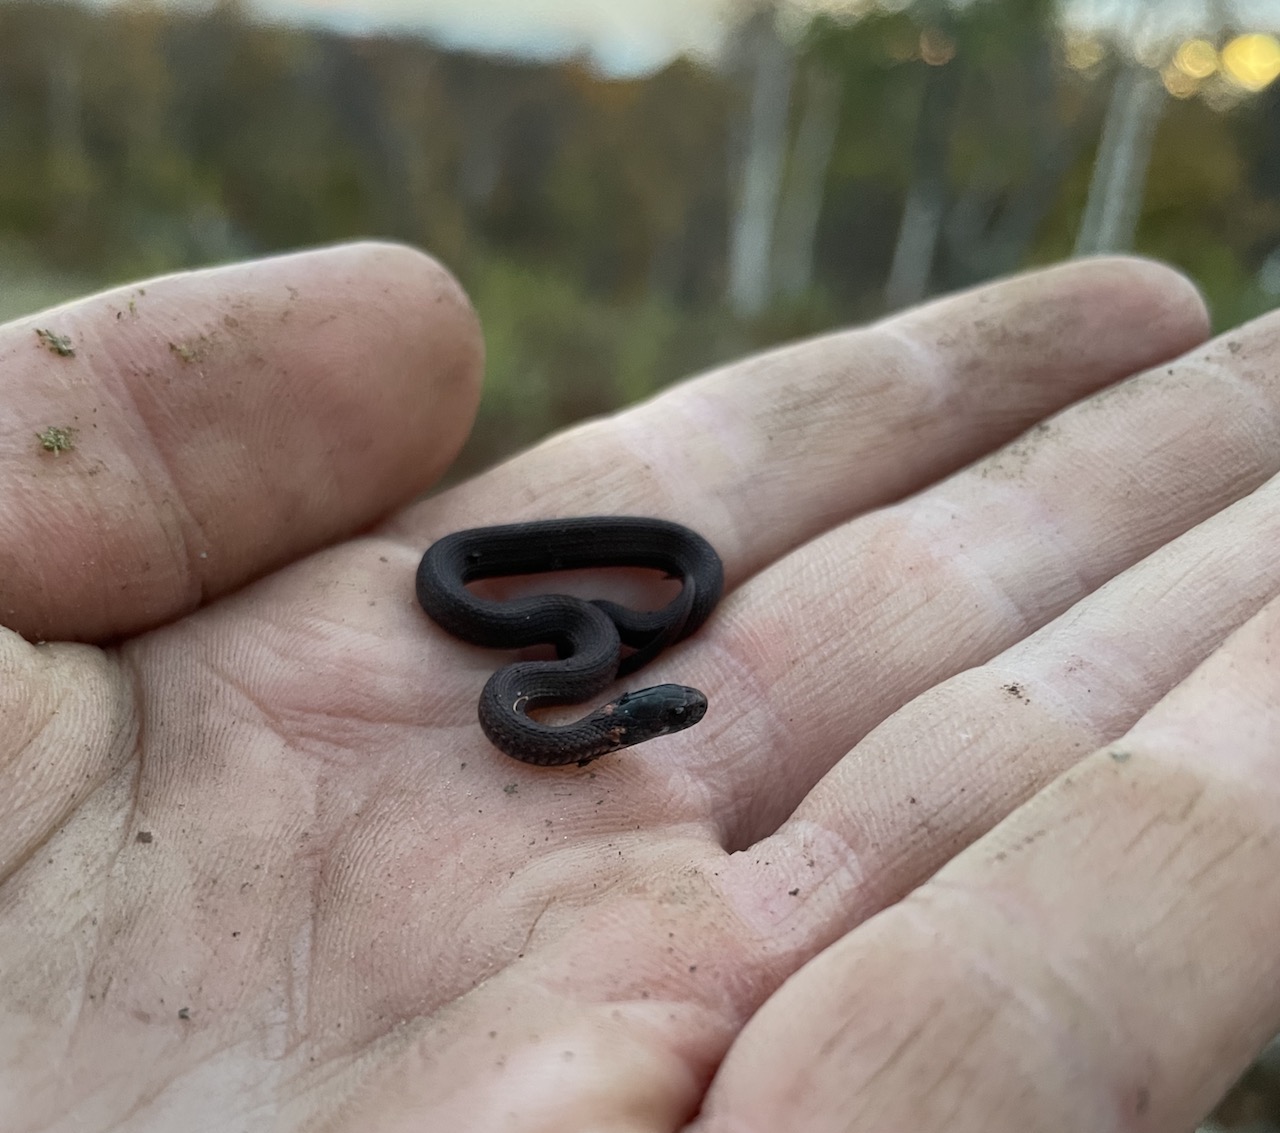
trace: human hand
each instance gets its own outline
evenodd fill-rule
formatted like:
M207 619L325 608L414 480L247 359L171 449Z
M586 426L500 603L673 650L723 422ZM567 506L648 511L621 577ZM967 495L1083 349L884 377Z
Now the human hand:
M1165 1131L1194 1128L1280 1027L1277 969L1280 753L1280 487L1276 413L1280 400L1280 317L1274 314L1228 333L1170 365L1081 403L1000 453L899 508L925 528L923 568L949 604L910 616L932 621L939 645L995 632L989 660L938 682L871 732L803 800L776 834L751 848L753 856L783 857L811 829L840 832L846 876L832 885L856 927L807 964L753 1017L721 1065L692 1132L899 1130L986 1133L1115 1129ZM895 674L912 657L897 640L881 653ZM937 535L949 512L964 535ZM908 589L918 603L923 583L909 576ZM978 536L983 511L999 516Z
M1275 589L1264 555L1194 532L1189 556L1174 539L1275 472L1266 419L1246 412L1267 397L1267 324L1229 339L1204 361L1125 383L951 479L940 478L1090 391L1184 351L1204 333L1201 305L1183 282L1151 264L1099 261L1023 278L723 369L618 417L584 426L341 543L442 471L470 420L478 371L474 328L457 292L411 252L363 246L174 279L42 317L80 347L74 361L31 349L33 322L9 328L5 620L32 638L125 639L108 650L4 639L6 747L0 755L0 918L6 1105L18 1129L80 1128L677 1129L692 1115L735 1034L779 983L832 941L794 987L864 933L847 931L904 894L1084 753L1118 734ZM663 514L699 529L723 554L732 593L703 632L645 672L706 688L713 707L699 727L578 771L527 769L490 750L474 725L475 695L499 659L444 637L415 607L412 569L428 541L454 528L550 514ZM848 1111L791 1108L803 1044L762 1074L757 1060L792 986L786 987L732 1052L702 1118L708 1129L851 1128ZM1116 604L1055 617L1164 543L1168 569ZM74 453L40 453L31 435L56 420L81 422ZM808 998L795 1024L816 1036L845 1005ZM830 1064L825 1099L847 1107ZM1104 667L1107 695L1080 676Z

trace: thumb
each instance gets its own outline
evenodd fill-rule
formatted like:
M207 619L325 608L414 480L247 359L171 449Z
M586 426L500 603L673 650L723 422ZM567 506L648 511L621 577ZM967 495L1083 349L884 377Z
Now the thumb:
M171 276L101 294L0 328L5 424L0 443L0 622L31 638L98 641L139 631L174 618L266 571L369 525L431 484L451 463L471 426L479 395L483 351L475 315L454 280L434 260L403 246L363 243Z

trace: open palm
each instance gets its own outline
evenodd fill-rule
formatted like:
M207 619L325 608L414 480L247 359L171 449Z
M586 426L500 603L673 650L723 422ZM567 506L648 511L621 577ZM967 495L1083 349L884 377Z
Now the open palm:
M0 607L10 631L0 637L0 1106L5 1130L629 1131L935 1128L992 1129L982 1090L955 1085L936 1064L980 1044L958 988L984 1001L975 956L1044 957L1036 934L977 940L993 903L915 887L1096 747L1115 739L1280 588L1264 535L1280 524L1250 492L1278 470L1276 365L1251 367L1278 336L1274 321L1040 421L1073 402L1188 350L1204 335L1201 304L1181 279L1148 263L1100 260L1025 277L724 368L621 415L572 430L471 481L406 507L447 468L470 424L479 389L480 336L465 300L440 268L408 249L361 245L150 282L4 328ZM643 674L706 689L712 707L699 727L578 769L531 769L494 752L475 725L476 695L501 656L455 642L427 620L413 598L413 569L430 540L462 527L576 514L664 515L702 532L724 557L729 593L706 627ZM1268 1025L1263 1008L1217 1075L1147 1092L1137 1111L1172 1120L1210 1097ZM581 593L643 602L655 582L615 575L564 580ZM1096 776L1146 764L1126 753L1098 758ZM1028 806L1080 809L1059 784ZM1093 1094L1064 1111L1099 1129ZM48 428L72 429L70 451L47 451ZM934 1066L937 1090L912 1093L919 1066ZM1091 1080L1119 1106L1110 1062ZM989 869L999 850L949 869ZM1150 819L1131 799L1116 823ZM1170 786L1148 805L1183 806Z

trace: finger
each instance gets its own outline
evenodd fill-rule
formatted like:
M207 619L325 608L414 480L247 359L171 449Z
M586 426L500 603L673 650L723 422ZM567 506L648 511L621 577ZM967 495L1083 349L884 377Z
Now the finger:
M1130 565L1280 471L1275 422L1280 416L1280 367L1280 316L1261 320L1179 360L1071 407L1007 448L909 501L836 529L754 579L718 611L706 652L680 664L724 674L703 727L718 728L713 748L696 753L714 769L733 756L733 776L709 773L708 813L728 819L723 836L729 845L748 845L776 829L827 771L868 732L908 700L1011 647ZM863 751L798 812L802 820L863 794L862 776L875 757ZM928 771L908 754L876 769L895 800L912 797ZM1207 634L1233 629L1230 610L1220 610L1223 619L1205 624ZM957 774L971 776L974 766L961 754ZM1204 656L1193 652L1175 662L1188 667ZM727 715L713 715L716 704L735 706ZM1155 697L1169 688L1155 677ZM1122 613L1118 622L1141 634Z
M1273 601L1126 735L1063 776L905 901L841 941L793 979L751 1024L725 1065L701 1128L706 1130L911 1128L994 1133L1006 1129L1191 1128L1280 1027L1280 983L1275 977L1274 943L1280 933L1280 897L1274 884L1280 840L1280 601Z
M857 854L859 874L842 893L828 892L822 901L845 909L844 928L869 916L921 882L1086 753L1122 733L1280 590L1280 563L1271 550L1280 539L1280 478L1273 481L1142 561L1035 634L985 664L963 672L923 694L876 729L820 783L768 845L780 861L806 830L829 830Z
M370 523L435 480L455 455L470 425L478 394L481 349L473 313L448 273L422 254L391 245L359 244L164 278L97 296L0 328L0 357L6 385L5 435L0 440L0 478L8 487L0 511L0 621L31 638L102 639L139 630L176 616L270 568Z
M840 520L907 494L997 445L1074 399L1183 351L1205 336L1203 302L1184 278L1159 265L1131 258L1075 262L963 293L861 329L824 336L724 367L618 416L583 425L425 504L395 529L415 545L460 527L546 516L617 513L666 516L684 522L707 537L724 558L730 585Z

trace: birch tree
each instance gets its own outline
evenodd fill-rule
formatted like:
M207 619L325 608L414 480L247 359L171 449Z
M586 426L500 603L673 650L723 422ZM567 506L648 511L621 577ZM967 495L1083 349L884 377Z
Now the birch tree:
M780 294L794 298L812 288L818 229L825 193L825 187L839 128L844 82L840 72L822 61L814 61L807 69L804 85L803 108L791 157L787 188L782 200L777 233L776 256L777 287Z
M1168 96L1157 73L1133 59L1128 59L1117 74L1111 94L1091 178L1086 205L1075 246L1076 255L1131 249L1140 215L1153 141Z
M728 279L728 299L731 310L740 317L756 316L766 307L774 292L772 261L775 226L786 156L794 65L793 54L779 35L776 8L771 3L760 8L745 25L743 40L750 82L750 97L740 170L740 187L731 224Z
M925 77L915 143L914 170L905 200L894 254L885 288L886 307L893 309L916 302L927 293L948 202L947 165L950 139L958 101L961 60L954 58L948 62L928 67Z

